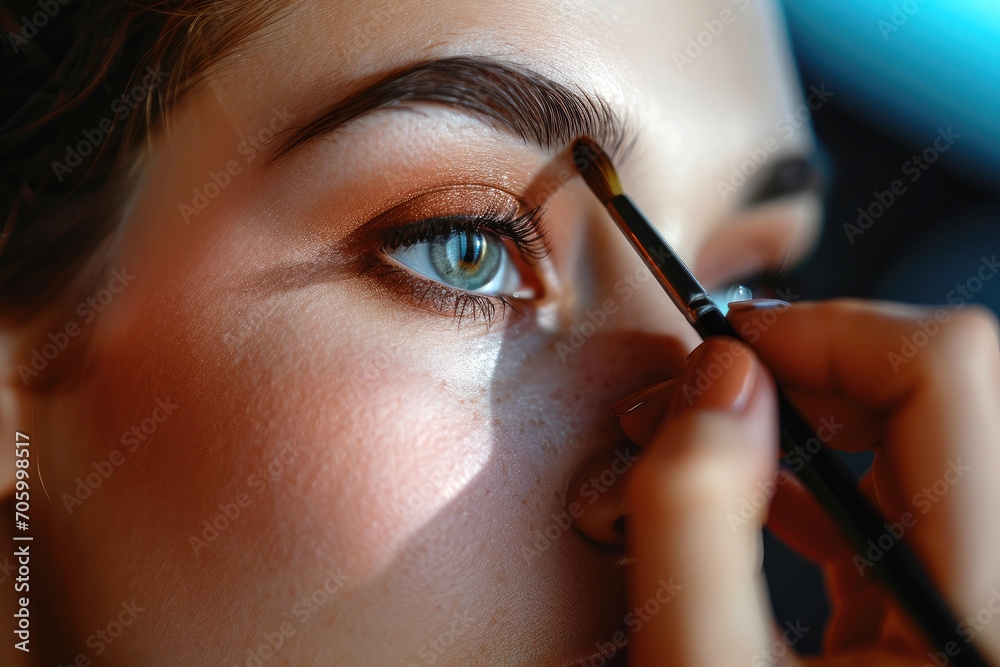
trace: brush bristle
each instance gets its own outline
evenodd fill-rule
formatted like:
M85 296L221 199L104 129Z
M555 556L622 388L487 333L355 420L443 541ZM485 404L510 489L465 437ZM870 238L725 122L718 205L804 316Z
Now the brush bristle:
M608 204L612 198L623 193L620 180L613 163L596 142L587 137L580 137L575 140L572 147L572 153L575 166L582 176L589 187L604 205Z

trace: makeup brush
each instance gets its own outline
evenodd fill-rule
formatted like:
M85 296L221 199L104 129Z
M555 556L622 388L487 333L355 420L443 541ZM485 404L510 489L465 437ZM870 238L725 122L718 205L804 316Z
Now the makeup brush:
M887 534L894 542L873 565L874 571L932 643L952 659L952 664L964 667L989 667L975 645L958 634L959 622L908 545L888 531L886 518L858 491L856 478L837 455L824 446L807 421L791 403L779 386L777 390L782 451L786 454L797 453L794 471L852 543L858 554L863 557L870 545L879 543L879 538ZM613 163L598 145L588 137L580 137L572 145L573 161L590 189L607 208L613 219L657 280L702 338L718 335L741 338L686 265L624 192Z

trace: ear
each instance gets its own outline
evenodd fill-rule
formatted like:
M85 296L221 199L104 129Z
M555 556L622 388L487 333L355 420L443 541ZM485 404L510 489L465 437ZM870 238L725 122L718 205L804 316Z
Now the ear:
M0 430L0 491L0 501L10 496L14 491L17 449L24 449L24 444L19 447L17 443L28 443L29 452L31 447L34 434L34 420L31 408L31 393L20 377L17 368L20 362L15 358L17 346L14 331L0 330ZM29 453L28 458L32 469L34 464Z
M57 346L62 339L46 334L55 330L51 324L53 312L48 309L16 324L0 319L0 501L10 496L15 489L17 461L27 459L32 490L38 487L37 458L38 440L36 412L46 398L53 383L57 383L65 365L69 362L73 351L69 345ZM18 455L18 451L28 448L28 454Z

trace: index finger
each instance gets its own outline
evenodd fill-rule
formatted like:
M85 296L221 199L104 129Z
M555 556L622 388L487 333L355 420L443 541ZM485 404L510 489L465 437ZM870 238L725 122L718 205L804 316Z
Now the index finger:
M792 305L780 301L763 300L735 303L730 306L728 318L746 342L750 344L783 385L816 391L827 391L848 396L874 409L887 409L902 402L914 388L931 379L940 382L960 377L964 380L996 380L998 371L997 326L995 318L984 308L967 305L960 309L922 308L887 302L838 299L821 302L802 302Z

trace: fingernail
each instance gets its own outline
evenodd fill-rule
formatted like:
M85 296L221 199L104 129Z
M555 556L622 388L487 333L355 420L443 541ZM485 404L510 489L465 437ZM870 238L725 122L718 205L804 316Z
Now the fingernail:
M731 338L715 337L708 340L694 351L671 401L670 412L674 415L689 409L706 410L723 410L739 412L746 406L755 380L755 365L746 346Z
M778 299L770 299L762 298L740 301L735 301L728 304L728 313L749 311L753 310L757 311L767 309L784 309L790 307L791 303Z
M621 417L644 405L649 397L659 392L665 390L672 384L676 382L679 378L671 378L671 379L648 386L633 393L617 402L611 406L611 410L615 416Z

